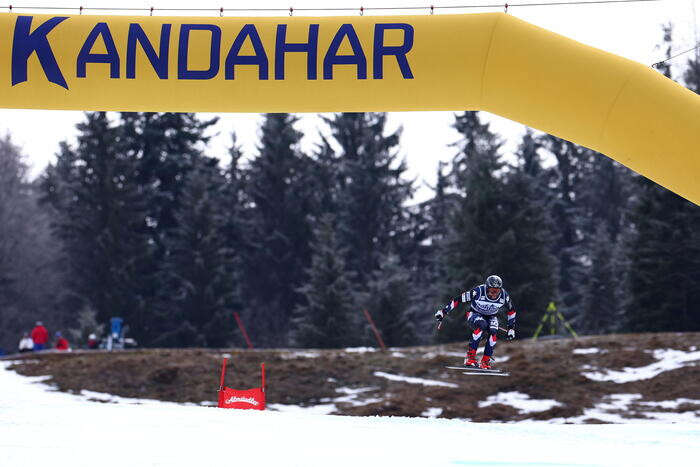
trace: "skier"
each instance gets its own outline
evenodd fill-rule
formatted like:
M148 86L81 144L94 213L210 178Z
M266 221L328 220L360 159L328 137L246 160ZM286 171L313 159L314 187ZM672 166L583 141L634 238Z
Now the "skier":
M467 320L473 331L464 362L464 365L484 369L491 369L490 363L497 340L497 334L499 327L497 313L504 308L507 313L507 340L515 339L515 331L516 313L509 295L502 285L502 279L496 275L489 275L484 283L468 291L463 292L460 297L456 297L447 305L435 313L435 317L438 323L461 303L470 303L470 308L466 313ZM488 337L481 362L477 363L476 354L480 340L487 333Z

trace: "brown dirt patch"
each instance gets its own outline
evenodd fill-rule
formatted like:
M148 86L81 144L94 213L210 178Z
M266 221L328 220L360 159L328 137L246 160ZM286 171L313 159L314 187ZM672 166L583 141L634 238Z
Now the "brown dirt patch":
M78 392L84 389L126 397L197 403L216 401L222 355L230 354L226 383L230 387L244 389L260 386L260 363L265 362L267 370L267 404L292 404L306 406L332 402L343 395L338 388L368 389L344 402L336 402L337 414L419 416L429 408L439 407L443 409L441 417L469 419L476 421L509 421L577 417L610 394L639 393L643 397L635 402L672 400L680 398L700 399L700 362L682 369L665 372L649 380L624 384L592 381L581 375L581 366L616 369L644 366L654 361L653 354L644 351L660 348L675 348L687 351L692 344L700 349L700 333L674 334L600 336L552 340L503 342L497 350L497 356L509 358L498 365L511 371L511 377L472 377L445 369L443 365L461 362L460 358L447 353L463 353L464 343L396 349L404 356L395 356L390 352L347 353L341 350L308 350L272 349L260 350L220 349L142 349L117 352L83 351L5 357L19 362L10 368L24 375L52 375L48 382L62 391ZM499 404L479 408L478 403L493 394L511 391L523 393L534 399L554 399L563 405L540 413L520 414L516 408ZM457 384L456 388L410 384L376 376L375 371ZM595 347L608 352L598 354L574 354L573 349ZM686 404L670 411L695 411L698 406ZM650 407L634 406L630 412L638 411L638 416ZM591 417L587 423L603 423Z

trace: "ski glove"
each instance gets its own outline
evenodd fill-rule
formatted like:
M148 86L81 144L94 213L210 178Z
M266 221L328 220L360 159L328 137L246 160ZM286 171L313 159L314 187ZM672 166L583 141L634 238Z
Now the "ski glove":
M444 316L443 310L438 310L435 314L435 319L439 322L441 322L443 320Z
M511 328L512 329L508 329L507 334L507 340L513 340L515 337L515 329Z

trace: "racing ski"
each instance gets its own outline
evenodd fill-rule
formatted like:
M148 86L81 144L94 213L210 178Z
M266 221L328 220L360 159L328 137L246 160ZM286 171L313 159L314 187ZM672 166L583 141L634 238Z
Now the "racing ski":
M509 373L499 369L483 369L474 367L470 367L461 365L457 365L455 366L446 366L445 368L452 370L460 370L466 375L481 375L504 376L509 376Z

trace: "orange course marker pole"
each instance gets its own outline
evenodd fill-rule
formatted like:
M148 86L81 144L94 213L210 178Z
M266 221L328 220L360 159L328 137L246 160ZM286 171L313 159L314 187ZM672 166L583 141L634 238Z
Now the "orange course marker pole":
M245 339L249 349L253 349L253 346L250 339L240 318L237 312L233 312L234 317L238 325L238 326L242 333L244 338Z
M386 349L385 345L372 319L370 315L366 309L362 310L370 325L375 335L376 339L380 346L382 350L383 351L387 350Z
M263 362L261 365L262 384L261 388L264 393L265 391L265 365Z

